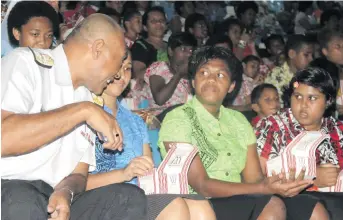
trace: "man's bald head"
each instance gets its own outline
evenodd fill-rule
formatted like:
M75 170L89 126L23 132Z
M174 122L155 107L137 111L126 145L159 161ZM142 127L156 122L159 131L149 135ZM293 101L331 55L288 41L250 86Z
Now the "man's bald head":
M69 54L77 59L77 63L75 63L76 68L83 72L81 77L82 85L86 86L91 91L97 94L100 94L106 86L106 82L110 82L116 76L119 71L123 61L127 58L127 50L122 29L111 17L103 14L92 14L82 21L67 38L64 44L64 48L67 55Z
M77 26L74 29L72 33L68 36L67 40L75 38L80 40L81 39L86 39L91 41L97 39L108 39L106 38L110 37L122 38L124 41L124 37L122 29L115 21L115 20L108 16L103 14L97 14L97 13L89 16L85 19Z

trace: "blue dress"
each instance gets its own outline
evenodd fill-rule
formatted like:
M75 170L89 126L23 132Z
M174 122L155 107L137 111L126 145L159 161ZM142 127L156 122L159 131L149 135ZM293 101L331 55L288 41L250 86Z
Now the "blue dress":
M118 109L116 119L122 131L123 135L123 151L113 151L104 149L98 138L96 140L95 154L96 158L96 170L92 172L93 174L100 173L108 172L114 170L125 168L130 162L133 158L138 157L143 155L143 144L149 144L148 128L144 121L140 117L124 107L118 102L117 103ZM112 111L106 106L104 106L104 110L110 114L113 115ZM135 178L128 183L131 183L137 185L137 178Z

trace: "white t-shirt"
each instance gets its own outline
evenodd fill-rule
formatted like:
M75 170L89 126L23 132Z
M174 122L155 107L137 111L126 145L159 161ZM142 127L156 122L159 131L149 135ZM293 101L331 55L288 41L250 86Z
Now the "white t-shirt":
M1 109L20 114L32 114L49 111L69 104L84 101L92 101L92 97L90 91L84 87L80 87L74 90L72 83L71 76L66 55L65 55L62 44L53 50L44 50L34 49L35 53L48 55L55 61L51 69L40 66L36 63L32 52L27 48L18 48L13 51L2 59L1 84ZM89 163L91 172L95 167L95 152L94 148L95 136L94 132L85 124L81 124L66 135L44 146L33 152L18 156L6 157L1 159L1 178L6 179L37 180L42 180L53 187L74 170L79 162Z

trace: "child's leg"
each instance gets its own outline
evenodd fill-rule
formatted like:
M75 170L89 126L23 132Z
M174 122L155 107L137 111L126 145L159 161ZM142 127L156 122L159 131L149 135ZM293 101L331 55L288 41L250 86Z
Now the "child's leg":
M161 213L157 216L156 220L173 220L177 219L182 220L188 220L190 219L190 215L189 210L187 204L184 199L180 198L176 198L167 206L163 209Z
M184 199L188 206L188 207L190 214L190 219L193 220L215 220L216 218L215 214L208 200L198 200Z

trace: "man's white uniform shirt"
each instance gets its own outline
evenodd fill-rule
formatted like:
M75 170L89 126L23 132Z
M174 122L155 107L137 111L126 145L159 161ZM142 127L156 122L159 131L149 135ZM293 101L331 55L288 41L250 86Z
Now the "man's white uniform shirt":
M74 90L67 59L62 44L53 50L45 50L33 49L37 55L44 54L49 56L53 59L54 63L50 69L41 66L36 63L33 53L29 48L18 48L13 51L2 59L1 84L1 109L19 114L33 114L53 110L64 106L68 104L86 101L92 102L92 97L90 91L84 87L80 87ZM79 162L83 162L90 165L90 170L95 169L95 152L94 148L95 136L94 132L84 123L75 127L72 131L48 144L42 146L33 152L18 156L4 157L1 160L1 179L8 179L33 180L42 180L49 184L53 187L74 170ZM15 138L23 138L19 136Z

